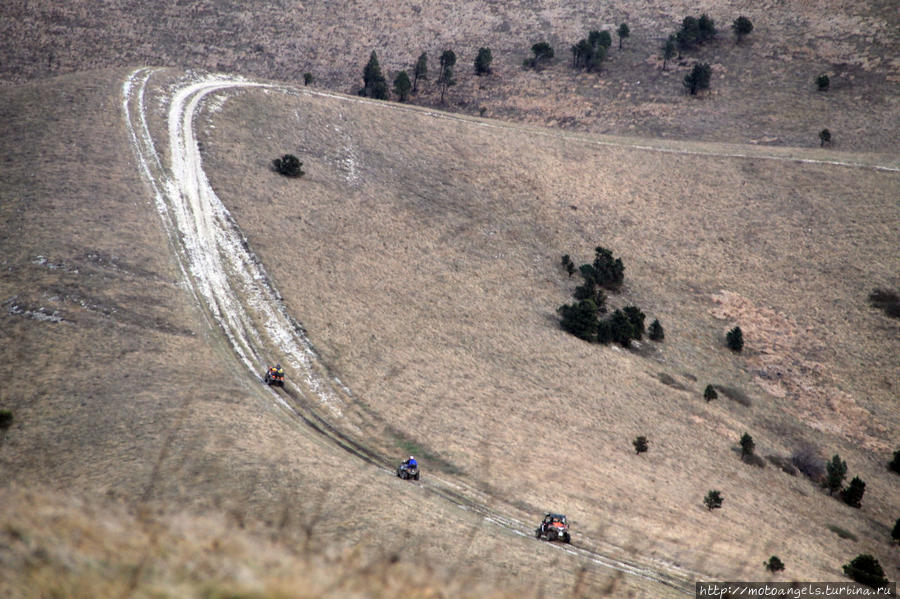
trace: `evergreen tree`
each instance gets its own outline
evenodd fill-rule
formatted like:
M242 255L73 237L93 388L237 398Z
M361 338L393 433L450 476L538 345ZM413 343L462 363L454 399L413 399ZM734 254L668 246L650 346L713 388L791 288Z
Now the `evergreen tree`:
M823 486L829 489L830 496L836 491L840 490L847 473L847 466L846 462L841 460L839 455L835 454L831 461L826 463L826 478Z
M609 320L612 336L612 340L618 343L624 347L628 347L632 339L636 338L633 326L627 315L621 310L618 309L614 311Z
M580 301L575 304L561 306L558 310L561 317L560 323L562 328L568 332L586 341L591 341L596 337L597 331L597 305L590 299L586 299Z
M626 23L622 23L619 27L617 31L619 38L619 49L622 50L622 43L624 39L630 37L630 31L628 26Z
M638 454L648 451L648 439L644 436L638 436L633 442L634 447L637 454Z
M700 43L704 43L716 37L717 31L714 25L714 22L707 14L703 13L697 22L699 32L699 36L698 40Z
M773 573L784 571L785 567L782 561L778 557L774 555L770 557L768 562L764 564L767 570Z
M546 42L542 41L533 45L531 49L534 55L530 62L530 66L536 69L540 61L552 59L554 55L553 48Z
M841 496L845 503L846 503L852 507L859 508L861 507L861 500L864 494L866 484L858 476L853 478L848 487L842 491Z
M667 39L663 46L663 52L664 62L662 70L665 71L666 69L668 60L672 58L676 55L676 37L673 33Z
M709 64L705 63L696 63L689 74L685 76L683 83L686 89L688 89L691 95L696 95L699 90L708 89L710 85L711 73L711 68Z
M755 448L755 444L752 438L752 436L745 432L740 440L741 452L741 458L743 459L754 454Z
M480 76L491 73L492 54L490 49L482 46L479 50L474 62L475 73Z
M817 87L819 91L825 91L829 88L830 84L830 77L826 74L821 74L815 80Z
M873 556L869 554L860 554L849 563L843 566L843 570L846 576L859 583L876 589L888 585L888 581L886 577L883 569L877 559Z
M567 254L562 256L561 262L563 266L566 270L570 278L574 274L575 270L574 264L569 255Z
M739 44L744 36L752 32L753 28L752 22L746 16L740 16L733 22L732 27L736 36L736 44Z
M363 73L364 85L360 93L361 95L376 99L387 100L388 94L387 83L381 71L376 52L373 50Z
M440 70L438 79L439 83L444 79L444 73L446 69L454 67L456 63L456 56L453 50L448 49L442 53L439 60Z
M727 345L732 351L741 352L744 344L742 332L739 326L736 326L726 334L726 341Z
M705 389L703 395L704 399L708 402L717 399L718 397L717 391L715 389L712 384L708 384Z
M303 75L304 84L305 86L309 86L314 80L314 76L309 72L305 72Z
M821 130L819 134L820 143L820 147L823 147L826 143L830 144L832 139L831 132L826 128Z
M891 535L892 540L896 543L900 543L900 518L898 518L892 530Z
M900 449L894 450L894 452L892 461L888 463L888 468L895 473L900 474Z
M400 71L394 81L394 93L397 95L400 102L404 102L408 99L412 86L410 80L406 71Z
M616 289L621 286L624 279L624 265L621 259L614 258L611 251L599 246L595 248L595 258L593 264L594 271L596 272L596 281L598 285L610 289Z
M716 490L710 490L707 494L704 499L704 503L710 511L714 509L721 508L723 501L720 491Z
M272 165L275 171L284 176L297 178L302 177L305 173L302 169L303 163L295 156L291 154L286 154L281 157L274 159Z
M648 330L648 336L650 340L655 341L662 341L664 338L664 331L662 326L656 318L651 324Z
M441 96L440 100L442 104L444 103L446 90L450 87L456 85L453 68L452 66L444 66L441 75L438 81L441 91Z
M641 340L645 331L645 327L644 322L645 318L645 314L636 306L631 305L624 308L623 311L627 317L632 327L632 338L636 340Z
M691 49L695 44L699 42L700 36L700 31L697 19L688 15L683 20L681 29L676 34L676 40L678 47L679 53L683 51Z
M427 80L427 74L428 70L427 63L427 55L424 51L418 58L414 68L414 72L412 92L417 94L419 80Z

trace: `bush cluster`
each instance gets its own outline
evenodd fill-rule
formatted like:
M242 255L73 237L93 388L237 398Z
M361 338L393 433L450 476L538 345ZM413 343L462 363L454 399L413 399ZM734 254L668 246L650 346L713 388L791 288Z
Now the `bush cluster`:
M297 157L291 154L286 154L279 158L273 159L273 167L276 172L285 176L292 177L302 177L305 173L302 169L302 164Z
M573 295L576 302L559 307L560 325L566 331L586 341L604 344L615 342L627 348L632 340L641 340L646 332L644 311L633 305L614 310L607 318L600 319L598 315L606 313L606 290L617 291L624 281L624 265L621 259L614 257L611 251L598 245L595 249L595 259L591 264L583 264L578 270L582 276L584 282L575 288ZM662 327L656 319L651 327L654 340L662 340L663 335ZM570 275L575 272L574 264L568 254L562 257L562 264Z

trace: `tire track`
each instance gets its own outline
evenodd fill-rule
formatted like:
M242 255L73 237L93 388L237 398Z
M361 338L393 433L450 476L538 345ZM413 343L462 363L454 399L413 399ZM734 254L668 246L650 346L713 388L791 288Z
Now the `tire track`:
M258 369L273 353L284 356L296 376L284 387L290 402L272 388L264 388L275 402L320 435L359 458L393 475L392 460L373 451L335 425L355 402L352 392L336 377L331 374L312 346L301 324L291 316L257 256L252 251L239 227L212 189L203 170L194 130L194 120L204 99L214 93L243 88L261 88L294 95L300 93L294 88L224 76L207 76L180 84L166 100L167 148L170 163L166 166L150 132L145 101L148 83L156 70L144 68L133 71L122 84L122 107L138 166L153 193L153 200L186 283L194 297L214 326L220 329L240 362L259 381ZM693 581L701 578L700 574L651 558L622 559L612 556L625 551L610 544L608 552L593 548L602 544L585 536L585 542L568 545L546 544L549 549L563 551L588 562L670 587L686 594L693 594ZM488 506L489 497L467 484L430 475L417 483L420 487L515 534L532 538L532 525ZM305 90L301 93L350 101L364 101L334 94ZM500 128L507 125L473 121L480 125ZM425 111L437 118L463 118Z

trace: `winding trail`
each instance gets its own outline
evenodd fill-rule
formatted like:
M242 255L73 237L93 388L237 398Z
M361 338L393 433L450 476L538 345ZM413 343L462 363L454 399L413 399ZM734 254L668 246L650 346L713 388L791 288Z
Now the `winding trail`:
M331 93L251 81L231 76L206 76L183 83L166 98L167 153L161 155L150 132L146 102L147 86L156 69L143 68L131 72L122 85L122 108L138 165L152 191L154 203L190 293L221 331L248 374L258 379L258 370L272 354L285 356L293 376L285 390L296 405L289 404L278 392L265 387L273 401L317 432L351 453L393 475L392 462L335 426L354 401L352 392L326 368L300 325L288 312L281 297L232 216L213 191L204 173L193 123L204 98L218 92L240 88L262 88L288 94L303 93L352 102L369 101ZM702 575L653 558L620 559L625 550L595 539L585 539L567 546L545 545L593 563L690 594ZM518 535L532 537L532 525L488 506L491 500L474 487L431 474L418 483L426 491L437 494L452 503ZM803 162L894 171L900 168L884 165L796 158L762 154L754 147L752 152L708 155ZM705 154L691 149L634 145L569 134L535 130L539 134L574 139L584 143L621 146L652 151ZM470 124L499 128L516 126L424 110L435 118L464 120ZM397 110L422 109L383 104Z

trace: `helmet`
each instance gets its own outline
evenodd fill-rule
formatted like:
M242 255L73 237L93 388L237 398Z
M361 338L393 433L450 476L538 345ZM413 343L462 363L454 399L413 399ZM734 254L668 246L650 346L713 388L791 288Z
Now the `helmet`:
M280 370L282 368L280 364L280 362L278 365L277 363L275 368Z
M414 456L410 455L409 458L409 460L413 460L415 459Z

